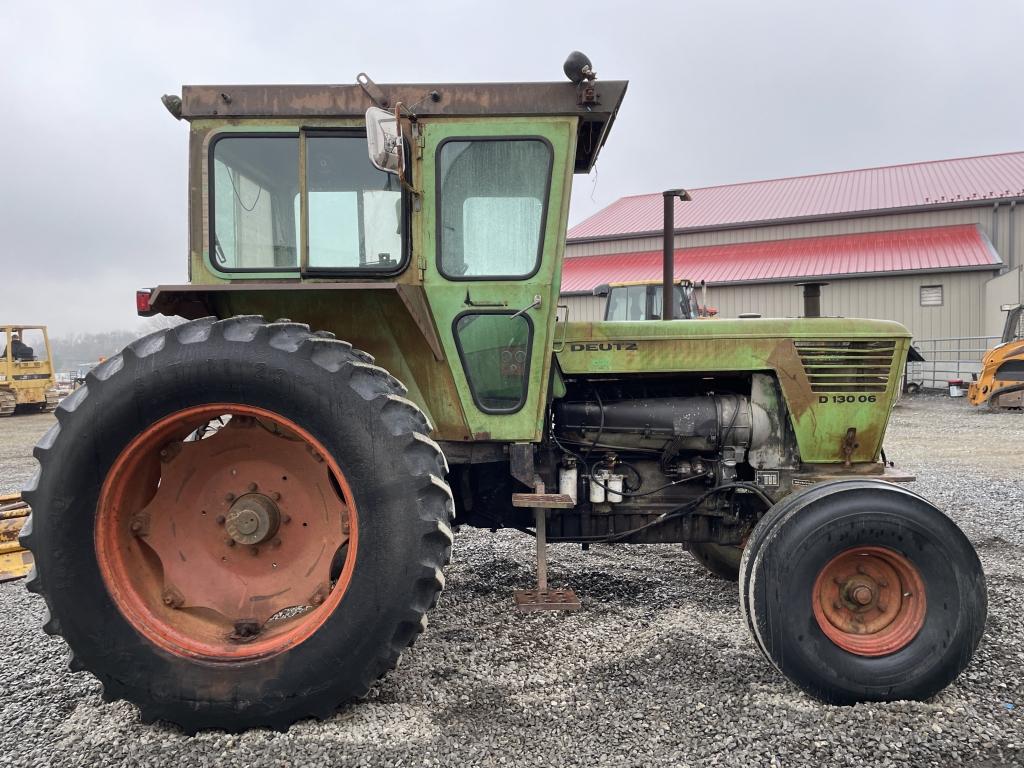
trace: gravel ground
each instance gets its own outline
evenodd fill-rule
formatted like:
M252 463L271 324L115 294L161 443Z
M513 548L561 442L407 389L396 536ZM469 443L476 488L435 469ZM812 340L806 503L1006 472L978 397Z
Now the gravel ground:
M38 631L43 606L18 583L0 585L0 643L4 657L0 718L6 732L0 765L154 765L225 766L360 765L871 766L1024 765L1024 650L1019 595L1024 580L1022 518L1024 514L1024 413L991 414L939 396L918 396L896 407L886 446L891 459L920 477L914 488L948 510L977 546L988 577L990 612L985 639L974 661L959 681L931 701L833 707L823 706L791 687L759 654L740 619L734 585L709 578L679 546L553 547L552 581L571 584L583 598L584 609L577 614L519 615L511 610L511 589L531 583L531 540L517 534L461 530L446 590L426 634L364 703L343 710L327 722L301 722L284 734L256 731L238 736L209 731L189 739L173 728L141 725L132 705L101 703L98 684L87 675L67 672L63 643ZM18 486L34 470L28 449L50 424L49 415L0 420L0 492Z

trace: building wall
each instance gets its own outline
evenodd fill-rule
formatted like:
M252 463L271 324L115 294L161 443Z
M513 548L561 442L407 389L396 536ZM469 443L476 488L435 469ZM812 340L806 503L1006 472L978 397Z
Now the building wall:
M992 203L975 207L806 222L782 225L716 230L678 234L675 239L677 248L774 240L962 224L977 224L992 242L1009 269L1024 264L1024 204L1013 206L1002 204L996 212ZM660 250L662 246L661 235L649 237L576 243L567 243L566 257ZM1013 229L1012 248L1010 234Z
M986 283L985 305L984 310L986 335L993 336L1001 336L1005 326L1006 314L999 308L1003 305L1020 303L1020 293L1021 275L1022 269L1019 267L998 277L993 278Z
M940 338L986 335L985 312L986 284L993 276L992 272L954 272L903 276L860 278L837 280L822 289L822 314L830 316L857 317L895 320L907 326L916 338ZM736 317L741 313L757 313L765 317L796 317L802 314L802 289L790 283L756 283L747 285L708 287L707 304L717 308L721 317ZM563 296L561 303L568 305L570 321L595 321L603 318L605 298L590 296ZM943 305L939 307L920 307L920 288L924 285L943 285Z
M985 283L999 275L995 271L842 279L823 289L822 308L824 314L892 319L905 324L917 338L935 338L990 335L997 322L998 308L990 306L997 292L1001 303L1024 301L1024 205L986 203L971 207L847 218L734 229L713 230L678 234L674 243L680 248L964 224L976 224L985 233L1003 260L1006 277L986 292ZM790 283L709 287L708 304L718 307L723 316L734 317L743 312L757 312L763 316L790 317L802 314L801 290ZM661 250L661 236L566 244L566 257ZM570 307L570 320L599 320L603 317L604 297L562 297ZM920 286L943 284L945 301L943 307L920 307Z

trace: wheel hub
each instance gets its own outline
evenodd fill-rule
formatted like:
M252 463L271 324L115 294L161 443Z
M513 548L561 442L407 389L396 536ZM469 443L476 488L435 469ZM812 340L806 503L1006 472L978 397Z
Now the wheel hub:
M859 584L854 583L853 585L849 585L846 590L849 600L856 605L862 608L871 604L874 599L874 591L871 586L863 583Z
M225 518L225 529L236 543L246 545L257 545L268 541L277 533L280 521L280 510L272 499L260 493L248 493L238 498L232 505Z
M179 412L152 426L121 454L101 493L97 549L109 590L135 626L152 640L177 653L216 659L248 657L271 653L299 641L335 609L350 580L356 533L354 507L343 473L318 442L300 427L269 412L243 405L210 405ZM202 425L221 423L214 433Z
M820 572L813 587L812 600L815 617L823 633L835 644L852 653L865 656L879 656L895 652L909 644L923 626L926 612L926 599L923 581L915 566L903 555L883 547L862 546L852 548L836 556Z

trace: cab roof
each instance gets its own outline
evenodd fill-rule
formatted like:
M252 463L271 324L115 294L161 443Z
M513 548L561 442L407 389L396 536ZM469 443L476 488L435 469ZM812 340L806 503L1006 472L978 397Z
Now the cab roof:
M607 285L611 288L638 286L656 286L664 284L661 280L643 280L639 281L612 282ZM683 286L693 286L693 282L690 279L676 278L672 281L674 285Z
M391 109L398 103L418 117L578 116L577 147L574 170L582 174L591 170L607 137L628 85L627 81L597 80L592 83L594 90L585 94L571 82L409 84L331 85L183 85L179 110L168 106L177 118L189 120L256 118L362 118L369 107L376 106Z

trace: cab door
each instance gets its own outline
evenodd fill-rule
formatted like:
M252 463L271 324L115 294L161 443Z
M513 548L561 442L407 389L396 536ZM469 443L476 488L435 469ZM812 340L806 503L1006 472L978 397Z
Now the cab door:
M540 439L551 363L551 349L560 280L571 170L568 160L574 150L574 118L442 120L424 126L421 174L424 191L423 271L428 301L454 376L469 430L464 439L536 441Z

